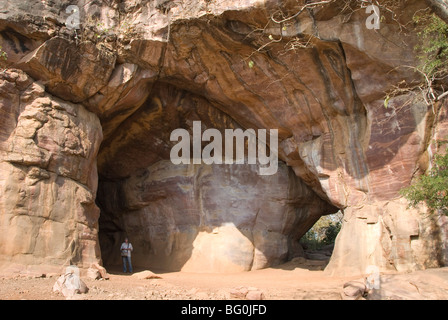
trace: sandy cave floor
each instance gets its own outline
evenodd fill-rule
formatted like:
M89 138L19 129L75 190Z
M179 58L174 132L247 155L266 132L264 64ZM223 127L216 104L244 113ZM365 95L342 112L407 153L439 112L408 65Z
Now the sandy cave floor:
M313 270L290 262L278 267L248 272L223 274L175 272L163 273L154 272L161 278L157 279L139 279L129 273L125 274L117 270L108 270L110 280L93 280L86 277L81 277L89 289L88 293L75 295L74 299L83 300L227 300L236 299L231 294L232 290L243 287L261 291L265 300L340 300L344 283L351 280L360 279L360 277L341 277L329 276L320 270ZM438 268L406 273L398 273L382 276L384 299L448 299L448 268ZM42 277L27 275L6 275L0 276L0 300L66 300L60 292L53 292L53 286L59 275L55 274ZM133 272L143 271L138 269Z
M109 280L92 280L86 277L81 277L89 289L88 293L75 295L75 299L90 300L227 300L233 298L230 293L232 289L244 287L263 292L264 299L271 300L333 299L341 299L340 291L344 283L353 278L332 277L324 275L322 270L314 271L301 267L295 267L289 263L277 267L254 271L224 274L204 273L188 273L184 272L156 273L161 279L138 279L130 274L108 269ZM26 275L5 275L0 277L0 299L5 300L64 300L66 299L60 292L53 292L53 286L59 275L41 277ZM142 271L138 269L133 272L135 273Z

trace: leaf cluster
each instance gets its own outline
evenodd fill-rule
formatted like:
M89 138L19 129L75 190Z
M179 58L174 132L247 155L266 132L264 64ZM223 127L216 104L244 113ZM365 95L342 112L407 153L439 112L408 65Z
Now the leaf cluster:
M443 154L436 154L434 157L433 166L429 172L425 175L420 176L411 186L402 189L399 193L409 201L409 207L418 207L418 204L425 203L431 212L439 210L446 215L448 215L448 151Z
M419 53L418 57L421 64L420 69L430 77L433 76L441 76L448 73L448 26L444 21L434 14L426 14L415 15L413 19L417 25L424 25L418 33L421 41L416 47Z
M305 246L309 249L315 250L320 248L326 245L333 244L335 241L336 237L340 230L342 225L342 214L338 213L337 214L326 216L321 217L308 232L304 235L300 241Z
M0 46L0 68L5 68L7 63L6 62L8 58L7 52L3 51L2 46Z

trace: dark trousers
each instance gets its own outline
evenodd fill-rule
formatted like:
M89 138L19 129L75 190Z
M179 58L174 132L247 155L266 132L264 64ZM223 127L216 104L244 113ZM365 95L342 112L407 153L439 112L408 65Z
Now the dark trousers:
M129 266L129 272L132 273L133 271L132 267L131 258L130 256L122 256L123 266L123 272L126 273L127 271L127 263Z

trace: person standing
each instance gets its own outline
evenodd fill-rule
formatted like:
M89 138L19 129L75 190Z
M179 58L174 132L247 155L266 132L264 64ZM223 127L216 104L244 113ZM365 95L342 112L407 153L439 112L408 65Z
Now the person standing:
M133 250L132 244L129 242L128 238L125 238L124 242L122 244L120 249L123 262L123 272L126 273L127 271L127 263L129 266L129 272L131 273L133 272L131 260L131 253Z

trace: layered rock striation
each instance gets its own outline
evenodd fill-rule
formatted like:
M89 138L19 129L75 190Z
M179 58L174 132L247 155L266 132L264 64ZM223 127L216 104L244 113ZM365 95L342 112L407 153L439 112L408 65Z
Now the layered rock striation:
M4 72L0 86L1 105L0 168L0 203L1 209L0 264L12 271L27 269L33 270L42 269L53 271L59 270L61 265L76 264L85 267L99 261L98 224L99 210L95 203L97 184L96 157L102 138L101 126L97 117L82 106L61 100L45 92L45 88L20 70L9 70Z
M118 226L126 226L126 233L132 236L134 249L133 260L140 265L144 265L160 270L178 271L231 272L253 270L281 263L296 256L302 256L303 252L297 240L319 219L323 212L334 212L335 208L321 199L293 173L291 169L282 163L277 174L269 176L259 176L255 165L222 164L204 165L174 165L169 161L160 161L146 169L133 175L119 184L103 183L100 188L99 195L113 194L118 203L109 202L102 207L108 215L100 219L100 223ZM101 237L101 248L116 248L122 238L120 231L116 228L115 237ZM118 259L115 251L104 255L110 259L106 264Z
M136 264L173 270L218 271L252 270L278 264L301 253L298 240L319 217L342 209L345 220L327 271L334 274L362 273L372 264L382 270L410 270L443 265L446 254L443 220L419 211L408 211L398 191L427 169L435 147L432 138L443 139L447 126L443 105L428 106L417 92L408 92L390 99L385 109L384 96L399 82L417 83L422 79L409 67L418 65L414 48L418 41L411 22L414 12L425 8L424 2L409 0L395 6L392 11L383 10L379 30L366 28L367 13L354 2L350 11L341 1L300 11L302 4L294 1L138 1L72 1L80 9L76 16L62 1L23 3L0 1L0 44L8 56L9 69L0 74L1 114L0 228L5 231L1 236L0 255L6 265L56 265L66 263L88 264L98 260L110 265L119 262L116 252L124 234L134 237ZM173 143L169 134L178 127L191 131L193 121L201 121L204 129L278 129L279 169L275 176L260 177L252 165L174 165L168 160ZM67 20L79 17L79 29L68 27Z

